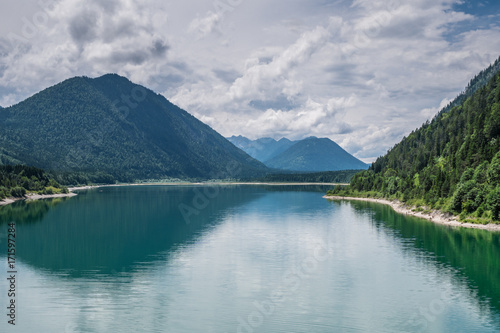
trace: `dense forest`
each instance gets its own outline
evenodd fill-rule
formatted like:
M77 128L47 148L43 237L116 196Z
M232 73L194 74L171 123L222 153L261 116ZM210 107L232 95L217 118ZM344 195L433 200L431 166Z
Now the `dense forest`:
M125 78L114 74L110 74L94 79L83 77L72 78L42 91L16 105L0 110L0 164L22 164L59 172L62 177L71 178L68 183L81 182L77 178L85 178L98 183L114 181L131 182L144 179L175 178L224 179L265 175L269 170L265 165L238 149L210 127L170 102L162 96L144 87L134 84Z
M273 174L270 174L264 177L253 179L251 181L264 182L282 182L286 183L288 182L293 183L297 182L298 183L349 183L353 176L361 170L344 170L342 171L330 171L326 172L306 173Z
M3 199L7 197L24 197L28 191L40 194L47 194L68 193L68 189L60 185L57 181L52 178L44 171L38 168L20 165L4 165L0 167L0 199Z
M387 154L377 159L368 170L357 174L352 179L349 187L337 188L328 192L331 194L382 197L396 199L418 206L426 206L460 215L461 220L485 223L493 220L500 221L500 76L498 62L473 79L468 87L476 91L462 103L443 110L431 121L426 122L422 127L414 131L391 149ZM465 92L456 99L463 99Z

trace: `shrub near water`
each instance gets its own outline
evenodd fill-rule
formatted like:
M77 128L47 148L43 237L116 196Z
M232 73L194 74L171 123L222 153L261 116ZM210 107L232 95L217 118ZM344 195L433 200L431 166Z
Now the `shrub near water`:
M21 197L25 196L27 190L22 187L15 187L10 190L10 195L14 197Z
M40 169L26 166L19 165L13 166L9 165L0 166L0 200L9 197L15 197L19 198L25 196L27 192L33 192L41 194L47 194L68 193L68 189L59 185L54 179L50 179L44 171Z

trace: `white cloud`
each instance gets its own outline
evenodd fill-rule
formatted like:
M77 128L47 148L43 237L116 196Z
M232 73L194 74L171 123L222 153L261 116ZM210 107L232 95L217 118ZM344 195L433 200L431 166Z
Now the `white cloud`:
M320 0L232 1L230 10L222 10L210 2L198 0L175 4L156 0L119 0L109 1L45 0L48 6L40 6L37 0L26 0L15 3L0 3L0 106L10 105L50 85L76 75L98 76L110 72L116 72L159 92L225 135L241 134L254 138L263 136L300 138L312 135L329 137L365 161L373 160L438 111L443 102L453 99L465 86L468 80L500 56L500 27L496 25L479 29L480 18L454 10L455 0L365 0L326 2Z
M248 68L243 76L237 79L229 89L229 95L231 99L254 98L262 98L264 94L268 93L270 88L276 94L281 92L290 97L297 95L302 85L297 81L290 80L290 70L309 60L316 50L324 45L329 35L329 31L319 25L313 30L305 33L292 45L286 49L269 63L262 64L258 63Z
M448 104L453 101L450 99L444 98L446 99L443 99L439 105L440 106L429 108L425 108L420 111L420 113L424 119L430 119L434 117L437 113L448 105Z
M200 37L204 37L209 34L215 31L222 18L221 14L216 13L209 11L206 17L202 18L196 18L190 23L188 31L197 33Z

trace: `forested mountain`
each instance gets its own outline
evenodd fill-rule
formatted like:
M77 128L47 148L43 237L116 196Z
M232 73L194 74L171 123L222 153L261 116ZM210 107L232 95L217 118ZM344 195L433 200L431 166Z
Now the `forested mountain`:
M491 74L492 68L498 68L498 60L495 65L474 78L468 87L476 86L476 92L461 104L439 113L434 119L413 132L396 145L385 155L379 158L368 170L354 176L348 189L337 189L331 193L379 196L395 198L405 201L416 202L420 200L431 207L461 214L461 218L481 221L500 220L500 73ZM480 82L487 83L480 87ZM456 99L463 99L463 94Z
M359 160L347 152L334 142L327 138L322 138L310 137L303 140L298 141L285 151L266 162L267 167L286 170L314 172L361 169L367 169L368 165Z
M240 135L241 136L233 136L227 139L231 142L236 146L241 149L254 158L264 163L265 163L272 158L278 155L293 145L297 141L292 141L286 138L283 138L277 141L277 140L270 138L262 138L255 140L251 140L247 138Z
M209 127L185 111L172 104L162 96L115 74L109 74L98 78L76 77L44 90L16 105L0 110L0 164L26 164L49 170L72 172L80 174L98 174L104 178L108 176L121 181L131 181L137 179L177 177L182 178L222 178L261 175L268 170L264 165L246 154Z

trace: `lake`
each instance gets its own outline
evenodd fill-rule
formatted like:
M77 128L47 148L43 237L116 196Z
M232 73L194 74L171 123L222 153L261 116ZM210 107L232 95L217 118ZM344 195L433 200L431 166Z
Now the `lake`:
M396 214L390 207L364 202L328 201L321 197L328 188L309 186L145 186L107 187L80 192L77 197L16 203L0 208L0 278L1 332L326 332L500 332L500 234L480 230L452 229L415 218ZM9 289L7 247L9 222L15 222L16 241L15 326L8 324Z

